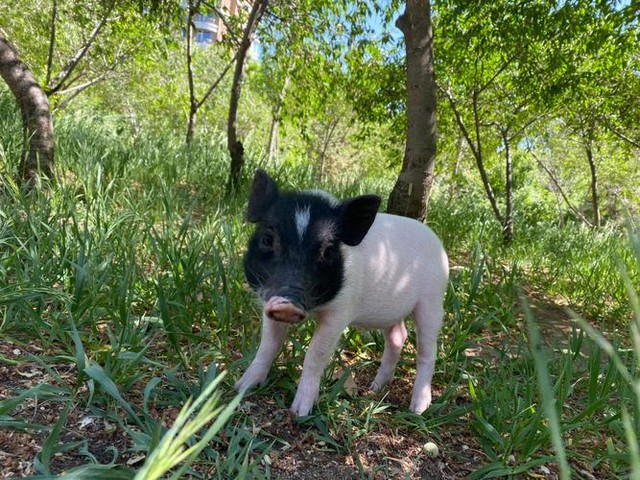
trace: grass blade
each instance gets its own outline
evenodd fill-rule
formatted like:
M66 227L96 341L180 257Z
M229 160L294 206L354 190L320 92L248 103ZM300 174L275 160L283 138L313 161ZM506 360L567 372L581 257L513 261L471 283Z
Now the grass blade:
M85 368L85 373L102 386L105 391L115 400L116 400L129 415L132 420L136 422L140 427L143 424L129 403L127 403L121 395L117 386L110 377L109 378L101 366L93 362L89 366Z

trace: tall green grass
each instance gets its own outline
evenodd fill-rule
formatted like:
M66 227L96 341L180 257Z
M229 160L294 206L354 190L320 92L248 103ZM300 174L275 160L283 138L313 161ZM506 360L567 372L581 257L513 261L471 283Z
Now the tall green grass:
M123 464L124 452L115 452L112 465L101 464L90 453L88 443L65 442L61 434L75 411L90 412L112 422L130 437L130 450L153 458L189 433L187 443L197 457L187 473L197 478L206 469L221 478L270 476L268 466L260 462L268 448L279 448L287 440L262 434L254 440L248 413L236 412L219 437L209 437L197 422L191 431L186 426L199 415L187 408L204 405L207 389L221 369L229 374L216 385L218 406L237 401L231 387L257 348L259 329L255 301L244 284L241 256L251 228L244 220L246 190L251 174L262 158L250 152L243 185L233 196L224 196L227 164L224 136L213 133L186 150L177 135L133 134L123 119L80 111L57 120L57 180L47 191L21 192L11 180L20 133L15 116L1 114L0 158L8 164L0 170L0 334L24 346L35 339L47 352L20 360L41 364L53 381L0 402L2 428L43 430L49 436L35 462L42 476L58 474L51 465L57 451L77 451L87 462L74 474L131 478L136 472ZM638 430L638 332L637 282L640 266L622 231L606 230L595 232L570 225L562 229L549 223L521 225L514 245L502 247L500 234L482 197L473 192L453 202L436 195L429 208L429 224L443 239L454 265L446 301L447 310L434 381L440 394L425 415L418 417L384 396L347 396L343 387L351 371L359 374L374 369L383 344L379 333L349 331L341 345L362 360L348 367L336 353L323 383L318 407L307 421L314 437L332 453L356 454L359 444L383 425L446 442L448 431L470 438L483 456L472 478L542 474L542 467L561 471L587 469L604 478L637 475L638 456L632 445ZM562 300L597 328L611 333L605 345L597 335L584 336L585 327L572 329L560 344L526 335L524 325L542 321L521 307L521 288L550 303ZM284 409L291 402L313 324L298 327L266 386L254 393L256 400L266 394ZM30 397L60 402L64 407L56 426L43 426L16 415L16 407ZM270 169L284 188L314 188L314 170L308 167L286 164ZM340 197L373 191L384 195L391 186L385 178L322 185ZM186 406L175 429L153 412ZM407 348L397 376L414 376L413 351ZM54 362L68 364L74 373L72 380L48 366ZM0 111L12 111L1 94Z

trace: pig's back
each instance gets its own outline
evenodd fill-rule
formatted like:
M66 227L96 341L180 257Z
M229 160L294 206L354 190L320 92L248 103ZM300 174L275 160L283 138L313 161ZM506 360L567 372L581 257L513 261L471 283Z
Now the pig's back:
M448 259L439 239L427 226L415 220L404 217L379 213L363 241L357 247L345 247L346 259L344 295L350 298L344 298L354 309L352 315L355 319L353 323L365 326L382 328L410 314L419 300L442 302L448 281Z

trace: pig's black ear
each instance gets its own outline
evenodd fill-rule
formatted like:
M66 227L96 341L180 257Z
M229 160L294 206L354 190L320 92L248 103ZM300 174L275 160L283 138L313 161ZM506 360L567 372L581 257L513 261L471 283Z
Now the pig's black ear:
M344 201L340 207L341 211L340 230L340 240L347 245L354 246L359 245L368 232L375 219L381 201L380 197L373 195L363 195Z
M266 213L278 196L278 189L275 183L264 170L258 169L255 173L249 197L247 216L248 220L253 223L260 222Z

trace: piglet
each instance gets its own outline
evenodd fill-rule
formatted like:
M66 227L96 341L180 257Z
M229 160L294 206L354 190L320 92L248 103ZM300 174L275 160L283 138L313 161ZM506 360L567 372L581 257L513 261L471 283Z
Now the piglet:
M291 410L295 415L304 416L310 413L318 397L320 380L345 328L351 326L380 329L384 332L385 346L380 365L371 388L377 392L391 380L407 335L404 318L413 314L417 336L417 369L410 409L419 414L431 405L431 385L437 350L437 339L443 318L443 301L448 281L448 258L439 239L427 226L413 219L377 212L381 199L373 195L363 195L340 202L328 193L318 190L282 193L264 170L256 170L248 205L248 220L257 224L244 258L244 267L247 281L263 302L262 337L254 360L235 386L239 392L265 382L271 366L282 346L289 327L300 323L311 314L315 317L316 329L305 357L301 377Z

